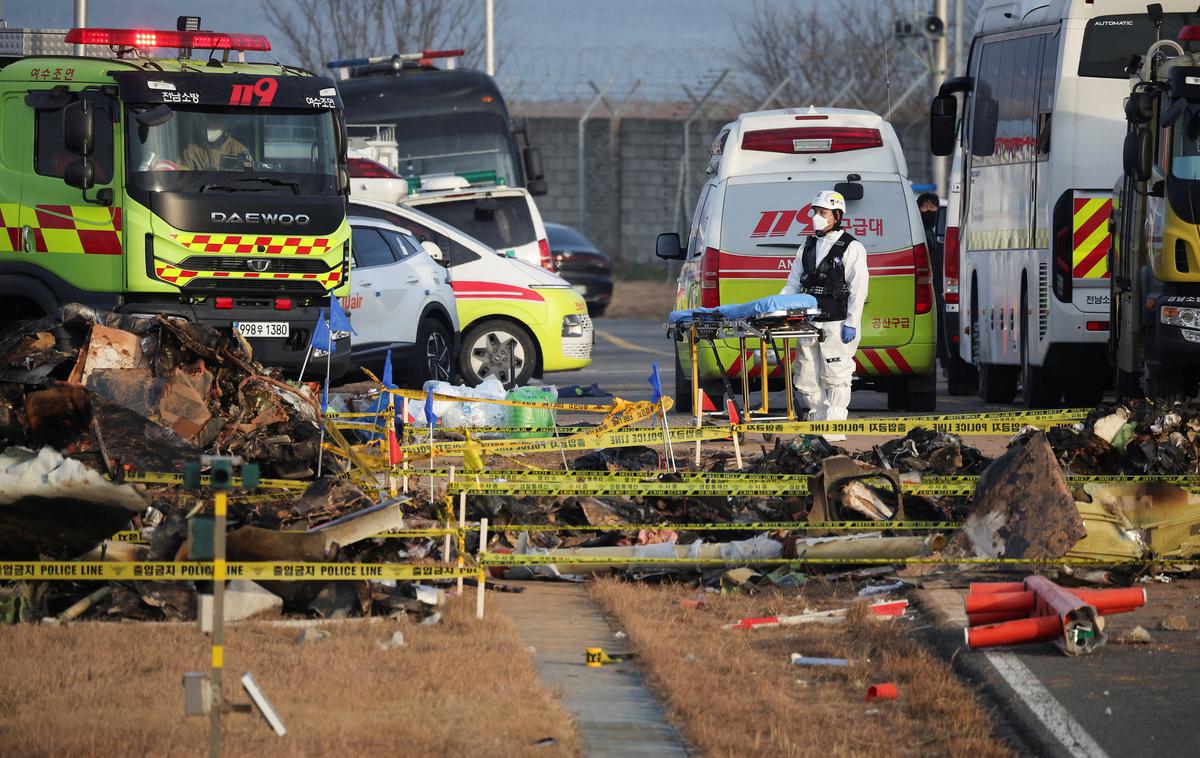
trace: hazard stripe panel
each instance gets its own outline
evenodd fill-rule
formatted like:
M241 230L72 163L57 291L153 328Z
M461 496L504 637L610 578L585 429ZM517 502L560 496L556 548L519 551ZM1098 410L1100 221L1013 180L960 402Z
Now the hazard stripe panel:
M1107 256L1111 243L1111 237L1108 223L1112 208L1112 198L1085 198L1075 197L1073 201L1073 248L1072 263L1074 278L1109 278Z
M265 236L243 235L201 234L181 234L172 235L176 242L187 249L196 252L214 254L294 255L298 256L322 255L328 252L333 246L329 237L299 236Z
M22 228L27 225L32 233L33 251L43 253L121 255L123 251L121 209L98 206L40 205L30 207L17 204L0 204L0 216L5 232L0 238L0 251L18 251L22 249Z

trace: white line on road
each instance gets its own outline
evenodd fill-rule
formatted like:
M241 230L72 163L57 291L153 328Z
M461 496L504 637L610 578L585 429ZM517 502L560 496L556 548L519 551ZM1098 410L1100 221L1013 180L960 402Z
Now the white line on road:
M622 349L643 352L670 357L674 357L672 353L667 352L644 347L599 329L595 329L594 335Z
M996 670L1055 738L1061 743L1071 755L1083 758L1107 758L1107 754L1062 705L1038 680L1031 670L1014 655L1009 653L985 653L986 657Z

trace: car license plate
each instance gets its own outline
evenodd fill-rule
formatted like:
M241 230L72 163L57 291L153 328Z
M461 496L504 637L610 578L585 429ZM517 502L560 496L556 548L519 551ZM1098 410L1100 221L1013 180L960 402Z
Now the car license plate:
M290 335L289 322L234 322L233 326L243 337L254 338L286 338Z
M573 285L572 287L573 291L582 295L587 293L587 289L586 285Z

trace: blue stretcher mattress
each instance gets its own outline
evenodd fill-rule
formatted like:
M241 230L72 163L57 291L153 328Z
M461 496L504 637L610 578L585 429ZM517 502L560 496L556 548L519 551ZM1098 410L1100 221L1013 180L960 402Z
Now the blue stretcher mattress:
M781 294L755 300L745 303L724 305L716 308L700 308L672 311L669 316L669 323L673 324L692 321L728 319L750 319L763 314L783 310L800 310L817 308L817 301L811 294Z

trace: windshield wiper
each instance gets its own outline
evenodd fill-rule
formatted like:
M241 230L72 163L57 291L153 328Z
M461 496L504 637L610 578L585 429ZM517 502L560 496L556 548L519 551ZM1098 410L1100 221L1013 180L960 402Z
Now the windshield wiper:
M301 194L299 182L283 180L271 177L259 176L253 177L238 177L231 179L231 181L244 182L255 181L275 186L286 187L290 187L296 196Z
M231 192L232 193L248 191L256 192L270 191L264 188L259 189L251 188L240 188L219 184L206 184L201 187L200 192L203 193L211 191Z

